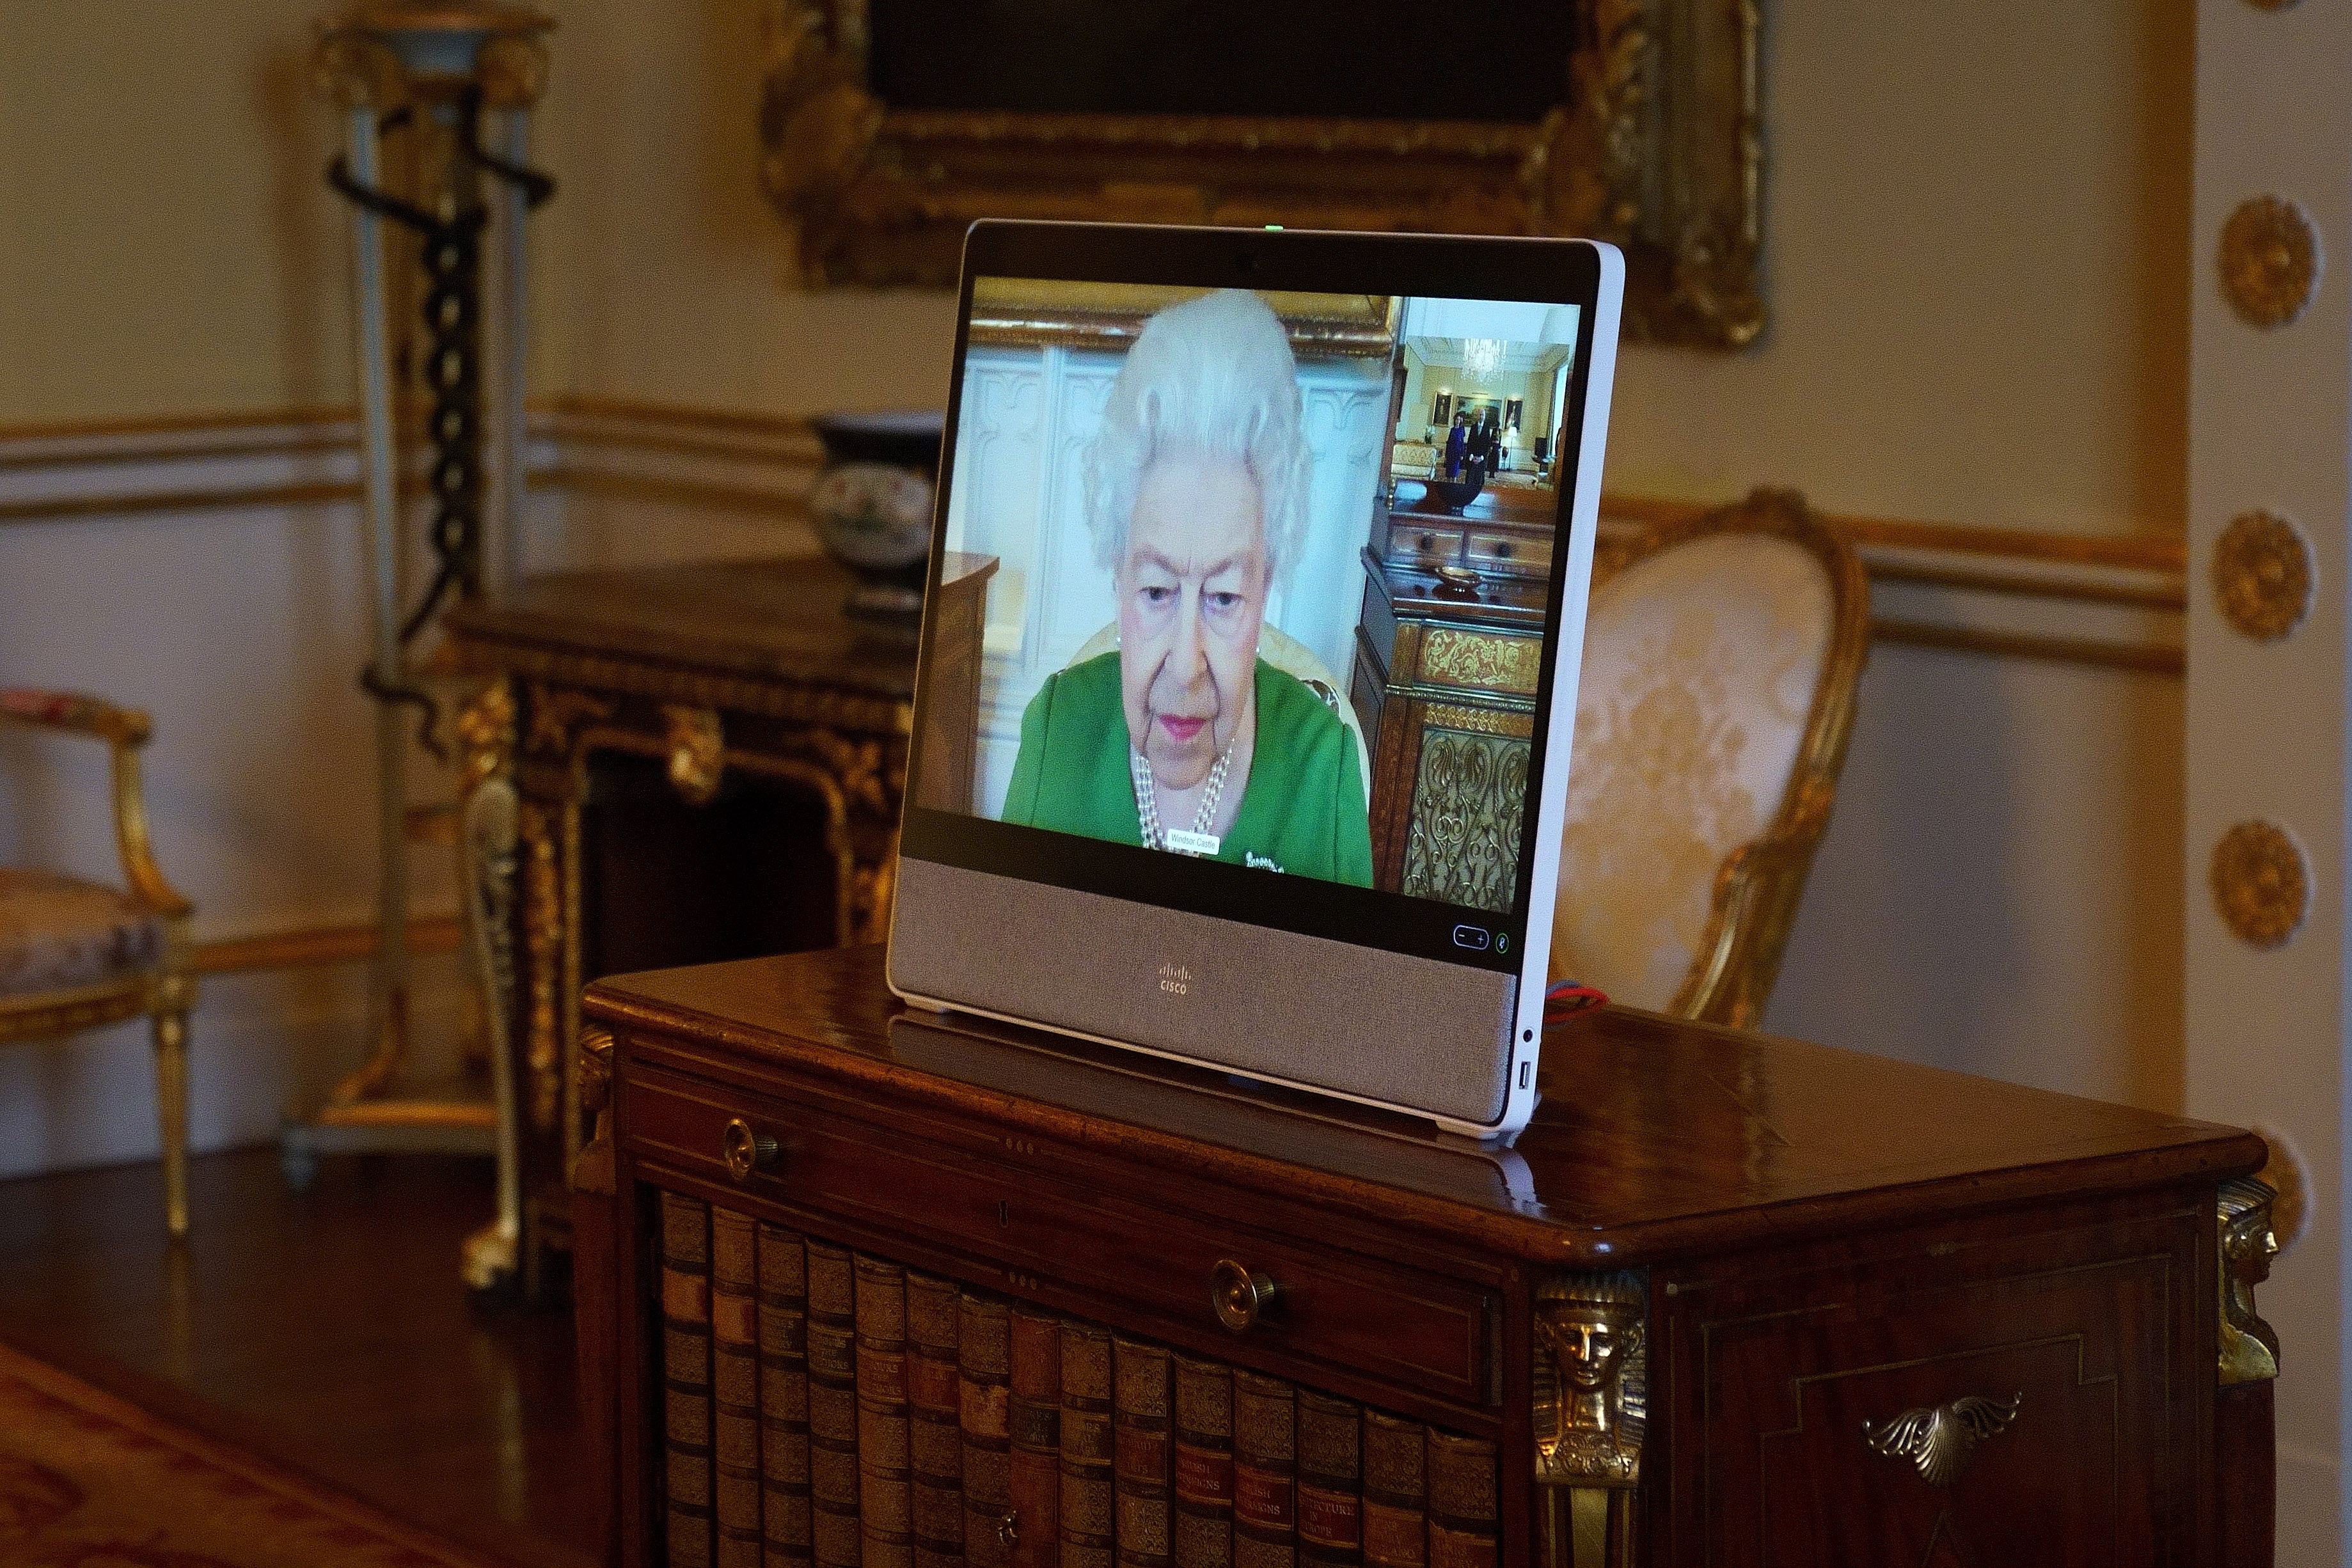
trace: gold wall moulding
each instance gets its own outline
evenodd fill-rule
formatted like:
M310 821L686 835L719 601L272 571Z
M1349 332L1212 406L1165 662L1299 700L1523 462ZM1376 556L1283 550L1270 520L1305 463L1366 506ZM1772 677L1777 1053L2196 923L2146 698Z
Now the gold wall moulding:
M1761 8L1754 0L1578 0L1559 97L1547 114L1520 122L912 108L886 101L872 66L873 11L890 0L765 0L766 68L760 130L763 186L794 234L800 267L812 284L948 286L956 280L962 233L979 217L1073 218L1374 230L1586 235L1617 242L1629 261L1623 330L1630 338L1730 349L1754 341L1767 319L1759 279L1762 234ZM1410 103L1410 48L1399 57L1399 104Z
M2314 579L2312 553L2304 534L2291 520L2265 510L2252 510L2236 517L2216 540L2212 564L2213 586L2221 614L2237 632L2257 641L2271 642L2284 637L2304 620L2312 603Z
M2257 948L2269 949L2283 946L2299 927L2307 915L2311 890L2308 862L2299 843L2285 829L2271 821L2253 819L2230 827L2214 847L2210 868L2210 885L2218 913L2234 935Z
M353 425L349 411L297 409L99 422L0 425L0 469L36 476L29 494L0 501L0 524L75 518L101 522L133 517L349 504L359 492L351 479L254 482L251 465L216 465L204 460L224 455L276 461L351 449ZM553 395L531 402L534 448L546 454L528 476L533 492L572 497L607 497L755 515L796 525L818 446L804 420L741 411ZM2185 603L2186 542L2177 534L2088 535L1822 513L1822 524L1862 550L1872 581L1925 582L2002 597L2176 612ZM1873 627L1879 641L2178 676L2185 664L2174 640L2120 642L1881 617ZM623 667L591 671L541 650L516 648L508 654L527 675L571 681L609 679L659 700L769 713L757 683L670 677L650 685ZM1704 517L1715 503L1612 492L1603 496L1601 557L1626 544L1642 526ZM888 716L804 710L771 716L862 728L889 726ZM2099 581L2098 574L2131 574L2132 581ZM131 473L150 462L170 473Z
M2306 307L2315 288L2322 261L2318 233L2305 209L2294 201L2265 194L2242 202L2225 223L2221 238L2220 263L2223 285L2235 310L2248 323L2265 329L2292 323Z
M372 924L301 928L192 945L192 967L199 974L257 972L363 962L373 958L380 936L376 926ZM460 940L460 922L457 915L423 915L409 921L405 944L412 954L439 954L456 951Z

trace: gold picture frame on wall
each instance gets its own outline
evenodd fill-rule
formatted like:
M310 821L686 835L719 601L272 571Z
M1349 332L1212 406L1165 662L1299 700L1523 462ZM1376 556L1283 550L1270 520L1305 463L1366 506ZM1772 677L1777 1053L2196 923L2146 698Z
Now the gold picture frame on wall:
M1652 341L1731 349L1754 341L1767 319L1761 294L1760 0L1566 0L1570 13L1549 18L1568 47L1558 99L1538 116L1507 120L1341 118L1307 113L1053 112L983 106L992 84L973 82L954 108L892 104L876 77L874 39L899 20L887 8L921 0L764 0L767 50L761 125L763 185L793 232L798 267L810 285L948 286L955 280L963 231L979 217L1086 219L1377 230L1583 235L1618 243L1628 260L1624 332ZM1330 101L1308 69L1298 76L1298 102ZM1400 69L1409 68L1422 39L1399 42Z

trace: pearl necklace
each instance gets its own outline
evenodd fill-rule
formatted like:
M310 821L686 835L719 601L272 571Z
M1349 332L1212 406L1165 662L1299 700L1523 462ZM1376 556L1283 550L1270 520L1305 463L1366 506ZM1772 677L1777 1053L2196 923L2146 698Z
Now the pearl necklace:
M1150 764L1140 751L1130 749L1131 776L1138 802L1140 835L1145 847L1190 855L1216 855L1220 839L1210 833L1238 732L1212 767L1203 794L1190 831L1164 829L1159 815L1155 784Z

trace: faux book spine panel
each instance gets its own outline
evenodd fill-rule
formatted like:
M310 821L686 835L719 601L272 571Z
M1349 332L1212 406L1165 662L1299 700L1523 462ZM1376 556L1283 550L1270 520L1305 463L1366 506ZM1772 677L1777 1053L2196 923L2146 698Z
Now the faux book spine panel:
M1058 1517L1062 1323L1057 1317L1026 1306L1014 1308L1010 1326L1010 1501L1017 1521L1011 1554L1013 1568L1057 1568L1059 1554Z
M1057 1503L1061 1568L1113 1568L1116 1551L1116 1512L1113 1335L1098 1325L1071 1322L1062 1336L1060 1448L1060 1488Z
M764 1568L810 1568L813 1559L810 1472L806 1254L800 1234L762 1221L758 1235L758 1338L761 1404L761 1518Z
M1496 1445L1359 1406L1349 1401L1023 1305L679 1195L659 1194L664 1552L671 1568L1495 1568L1498 1559Z
M1369 1568L1424 1568L1427 1562L1426 1475L1427 1433L1421 1424L1375 1411L1364 1414L1362 1443L1362 1556Z
M1233 1416L1233 1371L1225 1364L1178 1354L1174 1357L1175 1415L1173 1555L1175 1568L1232 1568L1234 1496Z
M710 1270L709 1207L699 1200L665 1192L660 1202L662 1345L667 1558L672 1568L708 1568L713 1560Z
M1173 1411L1171 1352L1156 1344L1114 1336L1115 1521L1116 1556L1120 1568L1169 1568L1172 1561Z
M902 1267L859 1254L856 1260L857 1442L863 1568L912 1568L912 1542L906 1282Z
M954 1281L909 1270L907 1275L909 1430L914 1568L962 1568L964 1562L959 1385L958 1380L960 1289Z
M863 1550L860 1537L854 1260L850 1250L810 1239L805 1242L809 1282L808 1353L814 1560L818 1568L859 1568Z
M968 1291L961 1298L960 1315L959 1392L961 1435L966 1562L971 1568L1009 1568L1012 1553L1004 1522L1011 1511L1010 1473L1010 1347L1011 1311L1007 1301Z
M1238 1369L1234 1375L1234 1568L1293 1568L1297 1557L1296 1399L1294 1385L1286 1380Z
M1494 1568L1497 1561L1496 1449L1492 1442L1433 1429L1428 1433L1428 1568Z
M716 1206L711 1210L711 1312L713 1360L716 1568L762 1568L760 1381L757 1292L757 1224L750 1216Z
M1350 1401L1303 1388L1297 1394L1296 1446L1298 1549L1301 1559L1320 1568L1355 1568L1362 1558L1361 1409Z

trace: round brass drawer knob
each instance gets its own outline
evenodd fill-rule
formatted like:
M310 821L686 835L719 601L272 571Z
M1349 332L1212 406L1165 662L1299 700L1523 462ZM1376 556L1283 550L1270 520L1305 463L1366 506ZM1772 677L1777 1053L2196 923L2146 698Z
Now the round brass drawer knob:
M1019 1544L1020 1521L1017 1511L1008 1511L997 1521L996 1532L1000 1543L1008 1549L1015 1548Z
M1234 1333L1244 1332L1273 1314L1280 1289L1267 1275L1253 1272L1236 1260L1229 1259L1219 1261L1213 1269L1210 1291L1212 1306L1220 1323Z
M730 1176L738 1182L747 1182L753 1173L775 1164L781 1148L775 1138L757 1134L742 1118L734 1118L727 1124L722 1135L722 1159Z

